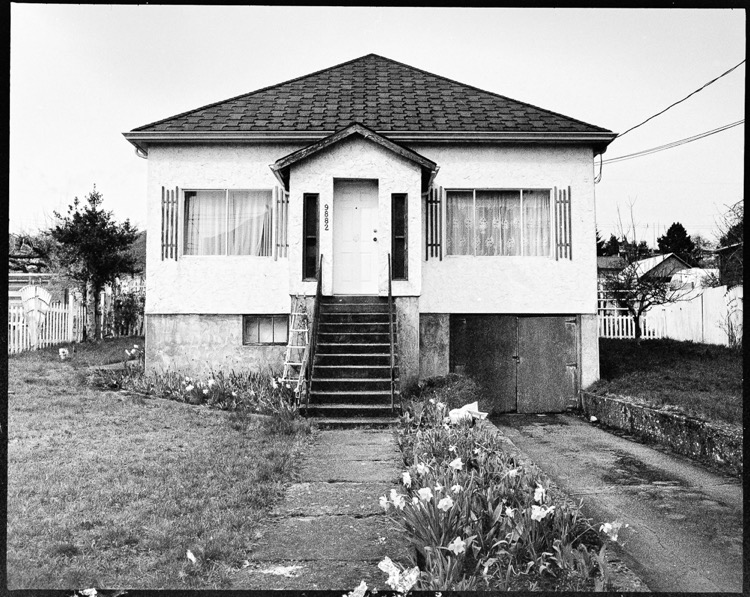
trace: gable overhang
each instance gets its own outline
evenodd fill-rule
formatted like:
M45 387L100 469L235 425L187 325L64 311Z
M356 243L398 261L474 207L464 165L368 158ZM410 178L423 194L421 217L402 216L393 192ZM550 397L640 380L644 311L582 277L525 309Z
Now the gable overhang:
M397 155L419 166L421 171L422 179L422 192L426 192L430 187L439 168L435 162L413 151L370 129L359 123L354 123L306 147L291 153L269 166L286 191L289 191L289 173L292 166L311 157L316 154L350 137L357 136L376 144Z
M369 131L394 143L434 142L439 143L499 143L583 145L592 147L595 155L603 154L608 146L616 137L616 133L606 132L577 133L567 132L489 132L467 131ZM153 144L256 143L316 143L336 134L332 129L318 131L133 131L122 134L142 155L147 156L149 146Z

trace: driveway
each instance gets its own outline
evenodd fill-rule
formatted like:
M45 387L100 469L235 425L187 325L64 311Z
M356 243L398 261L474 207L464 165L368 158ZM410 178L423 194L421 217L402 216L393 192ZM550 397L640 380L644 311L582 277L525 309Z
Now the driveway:
M689 460L608 432L571 415L504 415L492 418L492 423L574 500L584 499L584 512L597 526L602 522L619 521L630 526L621 531L618 539L620 556L653 592L741 592L743 587L743 511L742 486L738 479L717 474Z

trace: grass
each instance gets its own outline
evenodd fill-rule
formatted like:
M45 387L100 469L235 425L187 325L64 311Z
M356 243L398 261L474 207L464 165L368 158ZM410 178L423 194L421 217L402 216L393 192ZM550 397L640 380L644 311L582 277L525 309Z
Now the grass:
M639 347L634 340L600 339L600 380L590 390L598 394L608 393L632 397L656 407L669 407L699 418L740 425L742 420L742 351L720 346L670 340L642 340Z
M85 367L124 360L124 350L144 339L122 338L77 347L69 362L59 362L57 347L9 357L7 536L7 575L9 589L66 589L91 587L163 589L225 588L247 556L247 549L270 506L282 495L284 483L293 476L296 456L304 442L306 426L276 426L275 430L240 412L227 412L165 400L126 396L117 392L102 392L87 385ZM187 550L195 555L196 563L188 561Z

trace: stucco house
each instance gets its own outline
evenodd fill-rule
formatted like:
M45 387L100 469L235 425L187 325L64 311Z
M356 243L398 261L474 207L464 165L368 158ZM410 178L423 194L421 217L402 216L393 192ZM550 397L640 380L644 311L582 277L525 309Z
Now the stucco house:
M576 402L577 390L598 379L597 270L595 238L594 160L616 136L611 131L372 54L343 64L142 126L124 134L148 162L146 361L149 370L283 369L288 344L300 341L294 326L295 297L303 296L310 317L319 312L319 326L307 328L315 351L310 402L321 406L377 404L389 366L389 288L393 307L396 392L429 377L462 370L482 383L485 410L531 412L559 411Z

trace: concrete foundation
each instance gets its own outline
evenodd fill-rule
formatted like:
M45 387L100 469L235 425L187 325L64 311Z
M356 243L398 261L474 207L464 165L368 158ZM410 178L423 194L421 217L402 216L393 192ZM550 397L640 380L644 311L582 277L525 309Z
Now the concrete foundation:
M418 304L418 297L395 297L394 300L397 317L398 335L397 339L398 343L399 375L401 391L403 393L418 382L420 375L420 318Z
M450 315L446 314L420 313L419 318L419 379L443 376L449 374L450 360Z
M150 374L169 370L197 376L213 371L252 371L280 374L283 368L286 345L244 346L242 342L242 315L160 315L148 314L146 318L146 369Z

